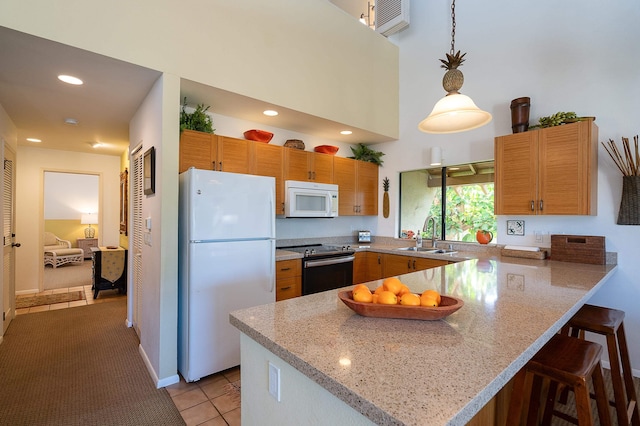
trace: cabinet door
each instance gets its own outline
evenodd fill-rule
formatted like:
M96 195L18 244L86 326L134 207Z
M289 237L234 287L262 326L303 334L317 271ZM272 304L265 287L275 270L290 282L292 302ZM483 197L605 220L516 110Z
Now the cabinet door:
M356 252L354 264L354 276L353 280L354 284L363 283L376 280L382 278L382 261L380 253L370 252Z
M248 174L250 171L249 151L250 147L254 142L252 141L221 136L218 139L218 166L217 170L228 172Z
M253 174L263 176L270 176L275 177L276 205L275 207L277 216L284 213L284 179L283 162L284 156L283 147L261 143L253 143L255 161L254 162Z
M413 258L408 256L395 255L387 254L383 254L383 277L385 278L413 272L412 266L412 262Z
M339 186L339 215L342 216L356 215L356 184L357 164L355 160L340 157L336 157L334 160L334 175L333 182Z
M216 160L217 136L213 134L189 130L183 130L180 136L179 157L179 174L192 167L199 169L210 170L216 170L215 166Z
M506 136L496 137L495 142L495 200L494 210L496 215L528 215L535 214L535 205L537 201L537 174L538 164L537 135L538 131L530 131Z
M415 262L413 265L415 271L425 270L446 265L450 262L445 260L433 259L415 257L417 258L414 258Z
M290 148L284 148L284 161L285 165L284 168L285 180L289 180L306 181L311 180L311 172L308 165L308 152L301 150Z
M592 190L592 173L597 167L597 163L591 163L592 142L591 122L579 122L545 129L539 133L539 201L537 206L539 214L556 215L582 215L595 214L591 209L595 196Z
M332 183L333 179L334 163L334 159L333 155L312 152L314 153L310 153L311 165L310 170L311 168L312 181L320 183Z
M373 163L360 161L357 161L357 196L358 214L363 215L378 215L378 172L379 166Z

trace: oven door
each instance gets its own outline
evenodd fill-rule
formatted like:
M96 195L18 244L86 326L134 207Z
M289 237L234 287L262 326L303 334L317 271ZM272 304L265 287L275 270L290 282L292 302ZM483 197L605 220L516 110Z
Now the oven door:
M353 263L356 256L351 255L337 257L303 261L302 294L306 295L349 286L353 284Z

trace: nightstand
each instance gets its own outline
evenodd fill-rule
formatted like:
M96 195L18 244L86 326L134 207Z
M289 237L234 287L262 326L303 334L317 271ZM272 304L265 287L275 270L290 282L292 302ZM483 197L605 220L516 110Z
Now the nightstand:
M79 248L83 249L84 253L84 258L86 259L91 258L91 247L98 247L98 239L96 238L78 238L77 241L78 248Z

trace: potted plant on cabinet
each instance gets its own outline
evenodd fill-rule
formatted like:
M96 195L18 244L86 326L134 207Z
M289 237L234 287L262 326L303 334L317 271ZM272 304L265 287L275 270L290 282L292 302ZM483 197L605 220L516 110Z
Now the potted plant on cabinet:
M191 114L186 111L187 99L185 96L180 115L180 130L181 132L186 129L210 133L214 133L212 118L206 113L210 106L205 106L199 103Z

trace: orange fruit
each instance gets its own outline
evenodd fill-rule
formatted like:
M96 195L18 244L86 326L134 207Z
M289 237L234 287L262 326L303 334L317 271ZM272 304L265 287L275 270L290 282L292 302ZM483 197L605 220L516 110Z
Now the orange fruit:
M395 295L398 295L401 289L403 284L402 283L398 278L394 277L391 277L384 279L383 284L384 289L391 292Z
M420 299L420 306L427 307L437 307L439 304L436 299L436 298L429 296L431 295L427 295L425 296L421 296Z
M429 296L435 298L438 304L438 306L441 302L441 297L439 293L435 290L428 289L430 290L426 290L420 295L423 296Z
M365 288L370 289L364 284L356 284L353 288L352 290L354 291L359 288Z
M405 294L411 293L410 289L406 286L407 285L402 284L400 292L399 291L398 296L401 296Z
M399 300L400 305L413 306L419 306L421 305L421 301L420 297L416 294L410 293L405 293L400 296L400 302Z
M358 286L357 288L353 290L353 300L357 302L361 302L370 303L373 301L373 296L370 290L365 286Z
M382 291L386 290L385 289L382 285L378 287L374 290L374 294L379 295Z
M381 292L378 296L378 302L376 303L383 304L391 304L389 305L397 304L398 300L396 295L392 292L387 290Z
M379 294L375 294L375 292L372 296L372 303L377 304L378 302Z

